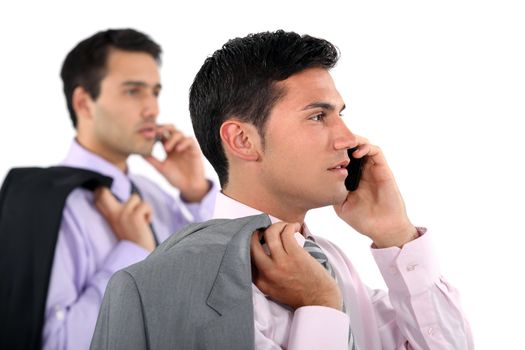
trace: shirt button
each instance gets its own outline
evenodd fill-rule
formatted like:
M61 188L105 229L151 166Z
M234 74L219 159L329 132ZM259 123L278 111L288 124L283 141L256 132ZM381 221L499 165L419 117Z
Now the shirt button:
M413 271L416 269L417 264L409 264L411 265L407 265L406 269L408 272Z
M56 319L60 321L64 320L65 316L65 312L64 311L60 306L56 306L55 309L55 315Z
M391 265L389 268L391 274L396 275L397 273L398 272L396 267Z
M431 327L430 326L427 330L427 334L430 336L433 336L435 332L433 328Z

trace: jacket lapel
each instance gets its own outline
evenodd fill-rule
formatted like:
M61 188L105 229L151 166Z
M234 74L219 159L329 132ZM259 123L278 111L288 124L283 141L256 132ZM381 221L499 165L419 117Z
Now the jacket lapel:
M218 270L217 276L207 299L207 305L216 311L220 316L206 327L206 337L215 341L213 348L222 349L227 345L235 344L234 348L251 349L254 345L254 321L252 295L251 260L250 255L250 239L253 232L259 229L268 227L271 223L270 218L265 214L231 220L231 228L234 234L227 246ZM221 341L227 342L222 345Z

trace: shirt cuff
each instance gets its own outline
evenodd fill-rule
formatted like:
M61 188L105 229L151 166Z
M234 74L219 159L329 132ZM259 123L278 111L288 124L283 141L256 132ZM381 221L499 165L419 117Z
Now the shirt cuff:
M212 180L208 180L210 187L209 191L203 198L200 202L190 203L186 202L181 195L180 200L193 217L194 221L203 221L207 220L212 217L214 210L216 198L218 191L218 187Z
M440 276L440 271L436 256L432 247L430 236L424 228L418 228L420 237L412 241L405 244L402 248L392 247L381 249L371 249L374 258L388 287L389 291L400 293L407 293L413 295L423 292L438 281Z
M294 313L293 322L290 331L288 349L343 349L347 350L349 338L349 317L344 313L329 307L317 306L305 306L297 309Z

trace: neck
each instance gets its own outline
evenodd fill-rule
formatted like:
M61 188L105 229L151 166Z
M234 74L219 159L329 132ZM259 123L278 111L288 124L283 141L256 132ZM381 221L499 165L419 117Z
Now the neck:
M127 172L127 160L128 156L120 154L116 152L112 152L106 147L97 143L91 142L87 139L82 137L78 133L76 140L82 147L104 159L118 168L123 172Z
M223 194L248 206L272 216L284 222L293 223L298 223L303 224L307 209L300 208L295 206L288 201L282 198L277 198L266 191L261 189L256 186L244 186L237 184L227 184L222 190Z

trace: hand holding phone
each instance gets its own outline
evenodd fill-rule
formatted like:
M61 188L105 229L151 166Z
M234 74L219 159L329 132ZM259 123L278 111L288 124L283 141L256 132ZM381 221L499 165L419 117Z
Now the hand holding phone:
M359 148L355 147L347 150L350 160L350 162L347 167L348 175L345 181L345 185L348 191L355 191L358 187L361 176L363 165L366 157L356 158L351 154Z
M171 137L171 133L167 130L164 130L164 131L157 134L155 138L155 142L162 142L167 140ZM158 124L157 127L159 127Z

